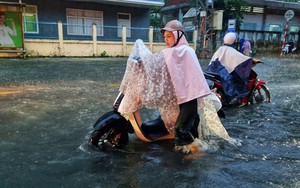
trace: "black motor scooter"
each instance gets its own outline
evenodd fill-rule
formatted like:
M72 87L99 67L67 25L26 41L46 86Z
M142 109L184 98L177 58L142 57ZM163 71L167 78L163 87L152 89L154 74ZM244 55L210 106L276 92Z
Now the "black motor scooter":
M89 141L90 144L104 150L108 148L122 148L128 143L129 139L129 134L134 134L140 139L146 142L152 142L160 140L170 139L174 139L174 135L169 133L165 126L163 121L161 117L156 118L156 119L144 122L141 117L140 110L130 114L128 120L119 113L118 110L124 96L121 92L115 101L113 106L113 110L106 113L99 118L93 126L94 130L91 134ZM197 129L200 120L195 122L191 132L194 137L198 137L198 133Z
M89 144L96 147L100 148L102 150L118 148L122 148L129 143L129 134L134 134L141 140L145 142L152 142L169 139L174 139L174 134L170 134L160 116L153 120L145 121L142 120L141 111L139 110L131 114L126 118L119 113L118 110L124 96L121 92L120 92L115 101L113 106L113 110L108 112L103 115L97 120L93 126L94 129L90 136L89 140ZM211 93L210 97L217 112L219 117L225 118L225 115L223 111L221 102L215 94ZM198 125L199 127L200 118L197 118L194 122L193 126L191 129L191 133L194 138L199 138Z

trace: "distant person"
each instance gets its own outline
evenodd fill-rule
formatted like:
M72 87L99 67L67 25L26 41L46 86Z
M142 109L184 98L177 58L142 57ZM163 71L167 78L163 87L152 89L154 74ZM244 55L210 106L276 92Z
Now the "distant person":
M4 12L0 12L0 47L15 47L15 45L11 37L12 36L17 36L17 33L15 24L13 19L9 19L10 22L12 26L12 29L5 24L6 16Z
M240 42L240 44L239 51L245 55L248 56L250 56L251 50L251 44L248 39L244 38L242 38Z
M295 45L293 40L290 40L288 43L288 53L290 53L294 51L295 49L294 50Z

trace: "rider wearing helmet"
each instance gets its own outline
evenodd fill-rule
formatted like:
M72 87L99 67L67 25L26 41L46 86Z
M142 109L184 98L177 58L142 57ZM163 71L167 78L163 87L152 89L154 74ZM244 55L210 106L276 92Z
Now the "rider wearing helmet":
M175 125L175 143L176 149L181 150L180 146L187 145L192 143L194 139L190 131L197 131L199 120L199 116L197 111L198 99L206 96L210 94L210 91L204 76L198 60L194 50L189 45L184 35L184 28L182 24L177 20L173 20L168 22L165 27L161 29L162 34L163 33L166 45L170 48L163 50L164 57L168 68L175 91L176 96L180 111L177 119Z
M174 36L176 39L176 40L172 47L176 46L179 42L182 37L183 35L184 37L184 28L182 24L177 20L173 20L169 22L168 22L165 27L161 29L161 33L164 34L165 30L166 31L172 32ZM167 46L169 47L168 44Z
M237 37L237 33L230 32L225 35L223 39L224 43L214 54L208 67L208 71L219 73L221 77L222 86L226 95L232 102L237 100L235 99L242 99L248 95L250 91L247 85L250 75L252 64L255 64L256 60L253 60L252 58L241 53L234 48L233 45ZM246 100L242 100L243 103Z
M193 138L204 138L210 135L215 135L230 141L230 138L219 119L210 97L211 92L202 71L194 49L190 47L184 35L184 27L178 20L171 20L161 31L164 36L165 42L168 48L156 53L152 53L140 39L136 41L129 56L125 73L119 91L125 95L118 109L119 113L128 118L128 114L135 112L143 106L153 109L157 109L171 138L173 137L175 141L175 150L186 153L195 152L201 147L202 142L199 143L199 139ZM210 130L198 132L199 120L201 116L201 130ZM198 110L198 104L201 100L201 105Z

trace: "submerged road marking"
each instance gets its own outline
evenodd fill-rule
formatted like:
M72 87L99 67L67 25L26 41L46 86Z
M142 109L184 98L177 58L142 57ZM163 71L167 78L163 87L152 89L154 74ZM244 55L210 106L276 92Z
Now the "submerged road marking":
M22 93L27 90L34 88L33 86L19 86L21 87L2 88L0 86L0 95L3 95L16 94Z
M107 85L110 87L120 87L120 83L112 83Z
M17 90L13 91L0 91L0 95L6 95L13 94L20 93L23 91Z

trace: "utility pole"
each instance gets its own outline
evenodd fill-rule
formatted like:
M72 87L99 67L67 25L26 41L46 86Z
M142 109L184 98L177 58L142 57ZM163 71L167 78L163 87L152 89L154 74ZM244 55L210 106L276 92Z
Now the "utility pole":
M199 33L199 39L204 41L203 44L204 49L206 47L205 40L208 35L213 33L213 26L212 28L213 22L214 5L214 1L212 0L196 0L198 9L199 9L200 13L199 18L196 18L200 20L198 21L199 25L200 32Z

